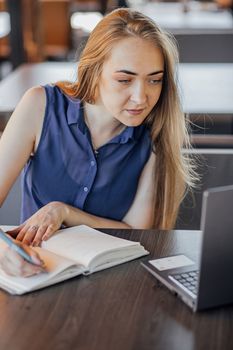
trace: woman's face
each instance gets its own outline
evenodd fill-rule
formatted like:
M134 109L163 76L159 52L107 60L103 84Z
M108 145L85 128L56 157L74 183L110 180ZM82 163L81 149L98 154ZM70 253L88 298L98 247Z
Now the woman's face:
M127 126L137 126L142 123L158 101L161 92L164 67L164 63L163 56L160 49L155 47L149 42L139 38L125 38L117 43L112 50L109 58L104 62L102 72L99 83L96 104L102 106L110 117Z

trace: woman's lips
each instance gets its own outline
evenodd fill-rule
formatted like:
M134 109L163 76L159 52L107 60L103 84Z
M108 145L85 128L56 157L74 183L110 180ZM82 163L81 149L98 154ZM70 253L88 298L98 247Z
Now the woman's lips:
M142 113L143 111L143 109L127 109L127 112L132 115L138 115Z

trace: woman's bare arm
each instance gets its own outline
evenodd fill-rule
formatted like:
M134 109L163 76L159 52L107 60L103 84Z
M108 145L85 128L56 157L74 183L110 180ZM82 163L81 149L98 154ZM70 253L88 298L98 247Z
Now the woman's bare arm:
M0 206L2 205L7 195L19 174L32 153L34 152L39 140L43 122L46 99L44 89L40 87L30 89L28 92L26 92L13 113L4 131L0 141Z

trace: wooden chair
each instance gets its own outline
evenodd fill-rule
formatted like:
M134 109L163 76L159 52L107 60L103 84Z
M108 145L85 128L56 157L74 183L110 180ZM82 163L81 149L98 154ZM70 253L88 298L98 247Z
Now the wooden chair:
M39 0L40 34L40 40L44 58L61 58L66 59L71 47L71 38L70 15L70 8L71 0Z

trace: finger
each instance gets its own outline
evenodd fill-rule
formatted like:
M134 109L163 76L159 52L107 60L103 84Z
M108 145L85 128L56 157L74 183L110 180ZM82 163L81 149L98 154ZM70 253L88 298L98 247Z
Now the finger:
M38 254L28 247L24 245L20 244L26 252L32 256L32 258L39 262L39 263L40 264L36 265L31 264L24 260L21 256L11 249L10 248L6 249L6 251L4 255L4 257L1 261L1 265L4 271L9 275L13 276L17 276L28 277L42 272L46 272L46 269L44 263L40 258Z
M29 228L29 226L25 225L18 233L15 238L17 241L22 241L26 233Z
M5 251L3 259L1 261L1 265L4 271L8 274L14 276L18 276L22 275L22 268L24 260L14 251L11 249L9 248L5 250Z
M25 277L29 277L33 275L34 275L44 272L44 269L41 267L36 265L28 264L30 263L25 263L23 266L21 273L22 276Z
M25 233L23 240L22 238L22 243L27 244L25 245L30 245L32 242L36 234L36 230L32 227Z
M33 225L31 226L25 226L19 233L16 238L17 240L23 242L25 244L30 245L34 238L38 229L38 225Z
M45 263L44 262L39 255L35 250L30 248L30 247L23 245L23 249L30 255L34 263L39 266L44 268L45 267Z
M13 268L12 261L5 260L5 264L4 268L5 272L9 274L10 275L15 276L28 277L42 272L45 270L40 266L31 264L27 262L23 259L21 257L20 263L16 265L15 264Z
M20 274L15 266L14 269L11 263L10 265L5 258L4 260L1 261L1 267L3 271L7 274L11 276L20 276Z
M10 248L5 249L4 256L4 260L5 260L14 265L18 265L18 267L21 263L22 257L14 250L9 247Z
M43 241L45 241L49 239L58 229L57 225L52 224L50 225L49 225L47 229L42 238Z
M8 233L11 237L16 238L16 237L21 230L22 230L25 225L26 224L23 224L13 229L6 231L6 233Z
M32 245L35 246L39 246L42 240L42 238L46 231L48 226L47 225L43 225L41 226L40 226L33 240Z

